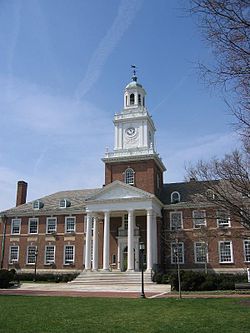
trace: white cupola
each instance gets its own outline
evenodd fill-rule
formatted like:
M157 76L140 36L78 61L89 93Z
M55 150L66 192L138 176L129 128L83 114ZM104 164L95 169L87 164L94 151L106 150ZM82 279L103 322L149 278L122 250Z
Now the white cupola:
M145 107L145 99L146 93L144 89L141 84L140 85L137 81L136 71L134 70L133 72L132 81L126 86L124 94L124 111L127 109L142 107Z

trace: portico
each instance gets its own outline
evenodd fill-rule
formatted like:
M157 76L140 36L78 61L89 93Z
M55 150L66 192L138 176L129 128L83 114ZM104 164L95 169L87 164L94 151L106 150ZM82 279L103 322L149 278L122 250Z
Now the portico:
M145 236L146 251L146 263L147 271L151 271L154 264L157 264L157 217L161 217L161 205L159 200L152 194L123 183L119 181L115 181L105 187L96 194L88 199L86 203L87 220L85 244L85 270L94 270L101 269L104 271L109 271L111 262L110 251L110 221L113 216L126 216L126 223L121 226L117 226L117 247L116 251L117 259L117 269L124 271L125 266L123 253L126 248L127 252L126 272L139 271L139 241ZM146 216L145 224L142 228L146 231L145 235L136 223L138 216ZM103 222L103 239L101 243L98 236L98 224ZM103 248L101 261L98 257L100 242ZM103 264L98 268L98 262ZM92 249L92 264L91 261L91 247Z

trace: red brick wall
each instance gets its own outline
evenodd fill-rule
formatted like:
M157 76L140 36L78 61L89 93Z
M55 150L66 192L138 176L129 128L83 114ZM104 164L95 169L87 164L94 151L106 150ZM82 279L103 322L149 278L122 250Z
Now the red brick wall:
M149 160L134 162L128 162L110 163L106 163L105 168L105 185L109 184L116 180L124 181L124 173L127 168L132 168L135 172L135 186L141 189L154 194L159 195L162 187L163 181L163 177L162 173L157 165L154 160L151 159ZM157 189L157 173L160 178L160 187L161 188Z

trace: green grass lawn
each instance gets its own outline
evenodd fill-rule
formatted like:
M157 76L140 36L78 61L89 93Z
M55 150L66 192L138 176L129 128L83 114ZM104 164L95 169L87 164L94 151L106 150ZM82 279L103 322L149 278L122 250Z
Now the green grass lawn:
M90 298L50 297L18 296L0 296L0 333L64 333L93 332L97 333L108 332L126 333L131 332L162 332L166 333L185 332L207 332L211 333L220 332L250 333L250 300L238 299L145 299L124 299Z

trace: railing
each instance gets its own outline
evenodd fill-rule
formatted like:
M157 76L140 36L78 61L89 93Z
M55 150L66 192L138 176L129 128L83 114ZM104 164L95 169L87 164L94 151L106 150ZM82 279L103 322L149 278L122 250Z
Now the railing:
M118 236L123 237L127 237L128 235L128 230L118 230ZM134 229L134 236L139 236L139 230L138 229Z

